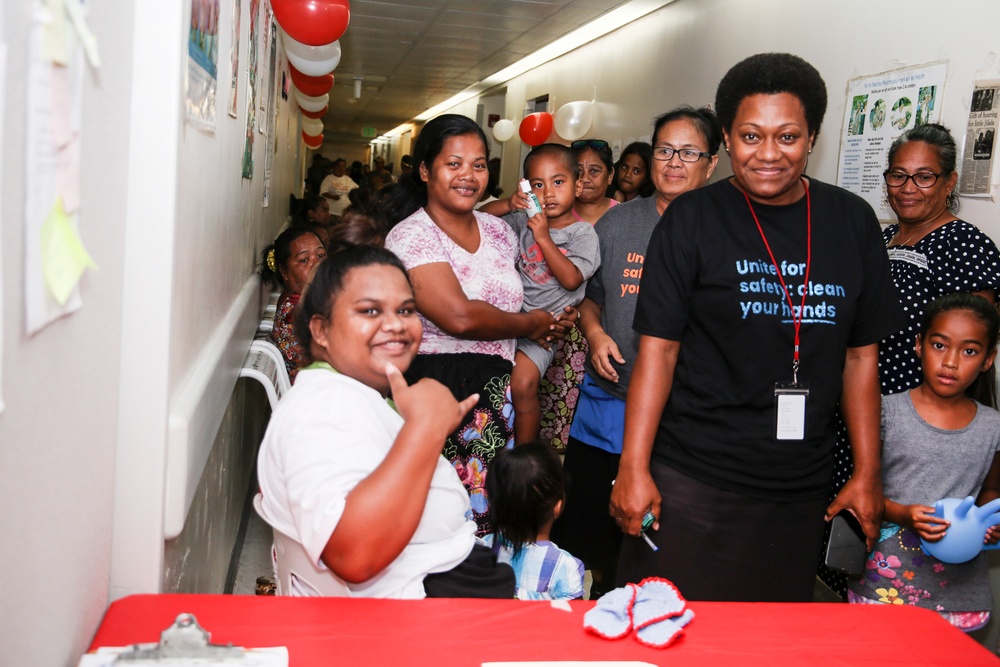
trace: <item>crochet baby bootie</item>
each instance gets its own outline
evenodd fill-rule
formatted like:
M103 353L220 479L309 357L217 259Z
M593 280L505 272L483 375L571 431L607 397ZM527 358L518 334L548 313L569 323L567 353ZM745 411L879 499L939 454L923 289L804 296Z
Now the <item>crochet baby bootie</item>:
M640 643L655 648L666 648L676 639L683 634L683 629L694 617L694 612L688 608L680 616L669 618L654 622L636 630L636 640Z
M671 581L657 577L650 577L643 580L640 584L634 600L632 613L634 628L639 629L661 620L678 616L686 609L686 601Z
M636 631L636 638L641 644L657 648L664 648L682 634L682 628L695 616L690 610L685 611L687 602L671 581L657 577L649 577L640 583L633 605L633 626Z
M613 589L602 596L593 608L586 612L584 619L584 625L585 629L606 639L619 639L624 637L632 630L632 617L631 612L637 589L634 584L628 584L624 587Z

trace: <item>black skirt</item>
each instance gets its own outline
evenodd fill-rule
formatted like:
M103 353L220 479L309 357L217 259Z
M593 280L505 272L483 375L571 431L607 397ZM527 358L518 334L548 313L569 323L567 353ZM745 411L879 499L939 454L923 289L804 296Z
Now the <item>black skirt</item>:
M449 388L457 400L461 400L474 393L480 393L479 401L446 440L442 453L451 462L469 493L473 514L478 526L477 534L482 536L491 533L485 485L485 478L492 459L500 449L513 447L513 409L509 388L512 363L499 356L469 353L420 355L416 357L405 374L406 379L411 384L422 378L433 378Z

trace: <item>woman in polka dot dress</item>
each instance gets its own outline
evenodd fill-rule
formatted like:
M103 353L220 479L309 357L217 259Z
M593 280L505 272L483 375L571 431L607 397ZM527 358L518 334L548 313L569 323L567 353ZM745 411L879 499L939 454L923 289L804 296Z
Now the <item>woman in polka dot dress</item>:
M956 170L957 150L955 140L946 128L938 124L924 124L907 131L894 141L889 151L889 167L884 173L888 201L899 221L883 230L890 261L892 275L907 316L907 327L879 343L879 366L882 395L900 393L914 388L922 382L921 366L915 351L915 342L926 305L940 296L956 292L969 292L981 295L995 305L1000 283L1000 253L994 241L975 226L956 217L958 200L955 188L958 177ZM831 499L851 475L850 453L845 431L841 423L835 455L834 488ZM846 588L845 577L824 569L820 575L836 592L843 593Z

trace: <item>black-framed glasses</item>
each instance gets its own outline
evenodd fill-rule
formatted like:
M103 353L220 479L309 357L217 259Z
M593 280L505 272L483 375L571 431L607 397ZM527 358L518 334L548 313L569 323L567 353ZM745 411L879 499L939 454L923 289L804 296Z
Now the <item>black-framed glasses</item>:
M884 180L888 186L895 187L902 187L908 180L912 179L915 185L920 188L931 188L942 174L931 172L919 172L912 174L907 174L903 172L887 170L883 174Z
M580 150L584 148L590 148L594 150L600 150L608 148L609 145L607 141L596 139L584 139L573 141L569 146L574 150Z
M703 152L693 149L676 149L666 146L653 147L653 158L659 161L669 161L676 154L681 161L691 163L697 162L701 158L712 158L712 153Z

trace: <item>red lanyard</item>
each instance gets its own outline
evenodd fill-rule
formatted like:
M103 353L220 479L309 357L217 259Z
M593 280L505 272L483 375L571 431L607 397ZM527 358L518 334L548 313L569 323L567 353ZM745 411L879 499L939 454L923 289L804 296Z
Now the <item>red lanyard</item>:
M781 271L765 235L764 231L754 210L750 199L746 192L741 190L744 196L762 239L768 252L792 314L794 331L793 378L793 382L797 383L797 374L800 363L800 332L806 298L809 288L809 276L811 264L811 201L809 188L805 178L802 178L807 206L807 254L801 305L797 314L792 300Z

